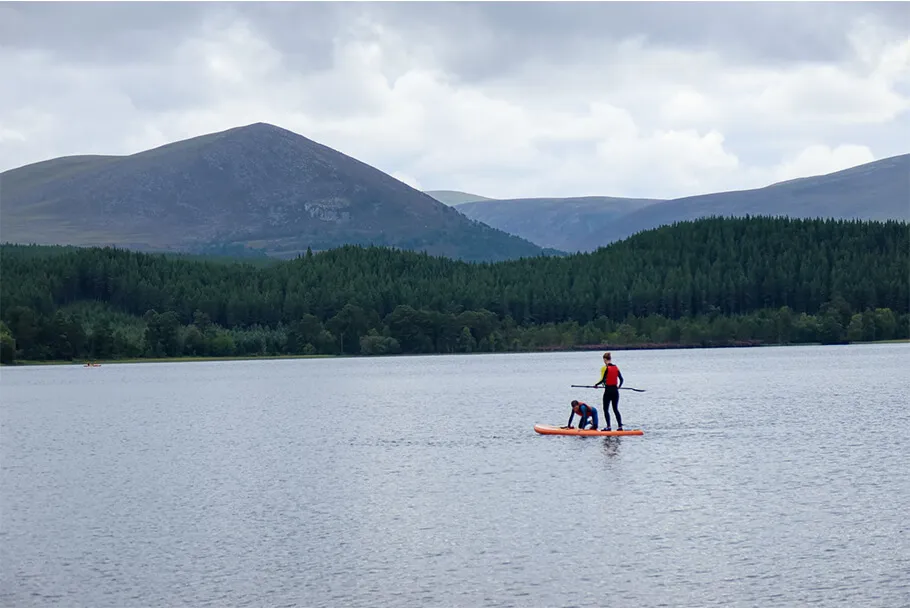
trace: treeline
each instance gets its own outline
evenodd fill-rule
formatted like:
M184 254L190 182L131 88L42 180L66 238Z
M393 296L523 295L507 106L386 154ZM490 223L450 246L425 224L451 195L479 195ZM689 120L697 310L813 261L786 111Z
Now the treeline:
M475 264L382 248L345 247L267 266L187 260L107 248L35 252L35 248L6 245L0 252L0 335L3 361L193 355L491 352L606 343L619 346L642 343L719 345L746 340L766 343L835 342L907 338L910 331L910 236L907 223L769 218L712 218L650 230L592 253Z

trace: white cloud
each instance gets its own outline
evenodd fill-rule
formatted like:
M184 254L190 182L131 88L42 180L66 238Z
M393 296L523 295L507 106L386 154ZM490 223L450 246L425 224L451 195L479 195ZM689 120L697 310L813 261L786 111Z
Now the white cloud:
M858 145L840 145L833 148L822 145L812 145L799 152L796 156L783 162L773 170L774 181L783 181L800 177L830 173L873 161L876 159L869 147Z
M695 125L709 123L719 115L718 108L709 98L696 90L685 87L672 93L668 100L661 105L660 116L666 123L681 125Z
M892 79L879 77L877 73L858 75L834 66L826 65L805 67L787 73L777 74L763 73L764 83L754 105L754 110L765 117L770 122L778 123L809 122L817 125L836 124L864 124L889 122L910 107L910 101L896 90Z
M0 124L0 143L3 143L4 141L11 142L15 141L19 142L23 142L27 141L26 136L22 132L12 129L7 128Z
M171 141L260 121L286 127L370 164L415 187L464 190L491 197L603 195L669 197L764 185L775 181L836 170L876 159L878 146L899 147L910 103L905 87L910 71L910 40L895 31L860 21L851 38L852 55L846 62L782 62L773 66L731 60L715 50L661 47L645 37L598 41L571 65L538 56L510 72L470 81L446 71L426 39L406 36L377 19L357 18L334 33L331 64L316 70L300 70L253 24L230 11L215 13L193 37L176 41L154 60L108 66L86 65L47 53L0 50L0 68L8 85L0 95L0 170L64 154L134 152ZM495 35L478 31L487 48L495 48Z

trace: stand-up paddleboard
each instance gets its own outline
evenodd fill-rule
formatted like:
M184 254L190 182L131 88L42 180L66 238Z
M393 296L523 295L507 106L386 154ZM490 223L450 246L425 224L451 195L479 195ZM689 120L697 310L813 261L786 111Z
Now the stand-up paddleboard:
M558 426L539 424L535 424L534 429L537 433L545 435L570 435L593 436L614 436L643 435L642 429L614 430L609 431L595 430L581 430L577 428L564 429Z

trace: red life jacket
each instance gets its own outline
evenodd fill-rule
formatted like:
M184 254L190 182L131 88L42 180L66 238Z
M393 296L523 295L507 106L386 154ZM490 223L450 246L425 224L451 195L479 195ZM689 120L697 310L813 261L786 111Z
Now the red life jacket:
M605 377L605 384L608 386L616 386L618 382L618 378L619 370L617 366L611 363L607 365Z

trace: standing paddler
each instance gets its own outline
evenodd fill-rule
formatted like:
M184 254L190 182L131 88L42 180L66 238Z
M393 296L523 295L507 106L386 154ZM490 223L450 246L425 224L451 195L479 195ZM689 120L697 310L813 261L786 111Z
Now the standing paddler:
M603 401L603 408L604 418L606 425L602 430L611 431L611 425L609 409L611 403L617 422L617 430L623 430L621 415L618 409L619 393L619 388L623 383L623 377L618 367L612 363L611 353L607 352L603 355L604 366L601 369L601 379L594 387L604 386Z

